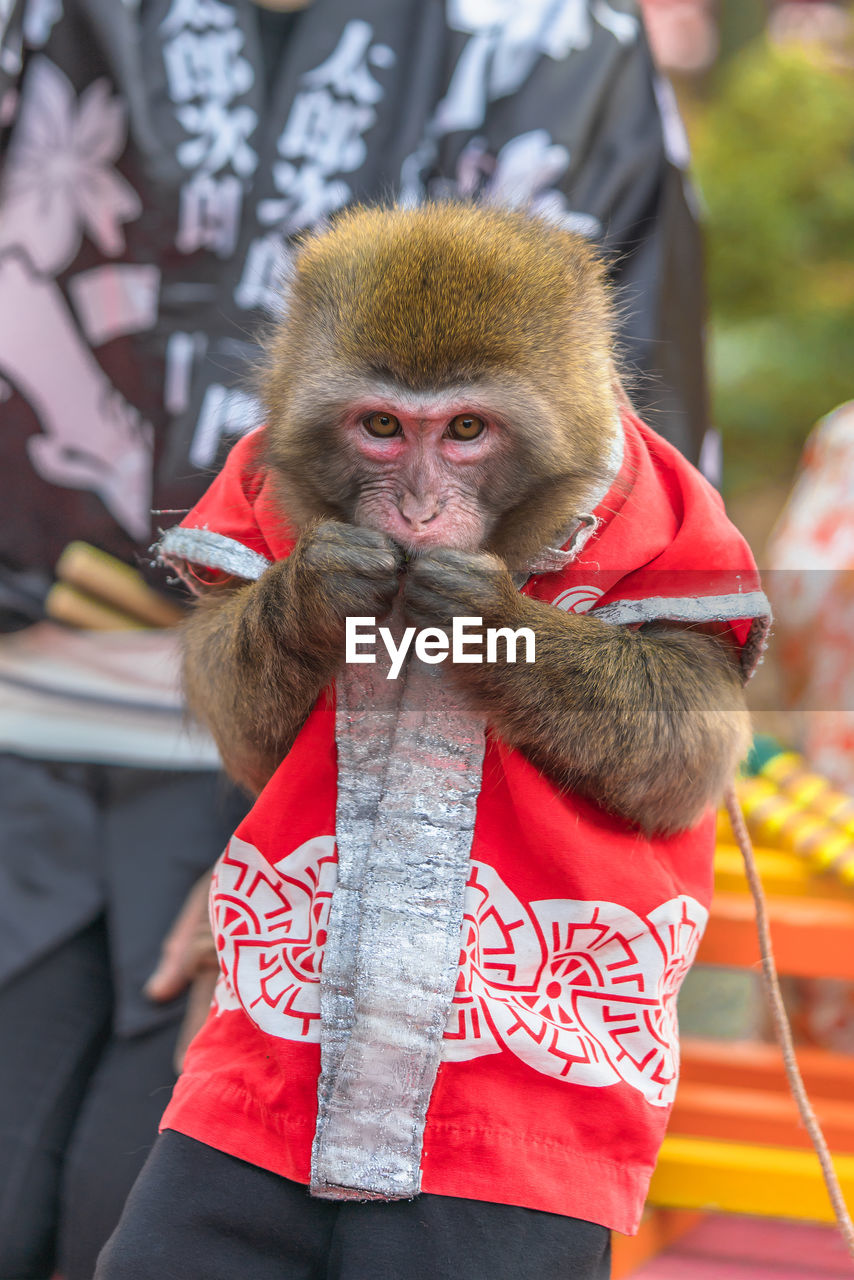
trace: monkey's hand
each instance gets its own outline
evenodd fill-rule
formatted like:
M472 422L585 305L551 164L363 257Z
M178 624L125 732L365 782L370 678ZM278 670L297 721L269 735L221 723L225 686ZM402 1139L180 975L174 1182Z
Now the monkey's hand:
M485 711L496 733L556 780L648 831L675 832L691 826L709 804L716 802L749 740L749 726L736 656L727 639L665 624L650 624L636 632L608 624L588 615L575 616L519 594L501 561L490 555L438 550L414 562L405 586L407 614L418 623L448 627L456 615L481 616L484 626L529 627L537 637L535 661L448 663L448 672Z
M418 625L450 627L455 617L481 617L485 627L519 624L522 612L522 601L504 562L497 556L483 552L469 552L448 548L436 548L412 560L404 584L407 619Z
M286 562L287 588L291 597L291 607L301 621L299 627L301 648L323 646L334 650L339 657L342 649L346 617L356 616L386 617L399 588L400 551L386 534L372 529L353 526L329 520L313 525L303 532L290 558Z
M212 731L229 774L253 792L260 792L291 746L323 687L331 681L343 657L346 615L381 616L387 612L398 589L398 551L383 533L326 521L304 531L290 557L272 564L254 584L240 583L200 599L184 630L184 682L190 708Z

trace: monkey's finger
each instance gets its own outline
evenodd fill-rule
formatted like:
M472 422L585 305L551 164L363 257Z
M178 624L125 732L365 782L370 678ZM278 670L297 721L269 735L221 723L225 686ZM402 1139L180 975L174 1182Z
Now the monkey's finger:
M378 586L342 589L329 594L337 615L341 617L374 616L385 616L390 610L398 588L396 582L391 588Z
M420 590L430 590L463 603L473 598L497 598L501 595L502 581L498 574L466 571L442 565L422 569L407 575L405 589L407 597Z
M391 549L383 548L352 546L344 544L328 546L321 543L309 545L303 556L303 567L314 572L330 574L341 574L372 579L378 579L396 577L398 570L397 557Z
M363 547L369 549L390 551L396 555L396 548L392 539L382 531L367 527L350 525L335 521L325 521L316 525L308 532L310 536L306 538L306 542L314 545Z
M453 600L442 594L428 591L407 594L405 598L405 612L407 617L424 619L432 624L449 622L456 616L476 616L474 608L457 600Z
M333 520L314 521L303 529L297 543L297 549L303 549L316 543L333 543L346 541L345 533L347 527L341 522Z
M507 573L506 566L500 558L487 552L473 552L447 547L439 547L415 556L410 567L410 572L416 575L441 571L453 571L472 574Z
M357 546L374 547L378 549L390 550L397 556L399 548L392 538L384 531L367 526L345 525L347 536L346 540L352 545Z
M414 568L406 576L407 590L423 586L444 592L461 600L473 595L499 598L506 590L509 580L506 571L435 563L428 563Z
M405 591L405 606L407 615L418 615L431 621L450 620L454 617L473 613L473 606L470 600L449 595L446 591L420 584Z
M355 582L351 580L342 581L327 580L327 589L323 597L326 603L339 617L352 616L363 616L383 612L387 612L399 590L397 577L388 582L363 580Z
M366 601L375 599L390 600L399 592L401 580L396 569L379 569L375 572L356 571L352 568L340 569L320 569L312 567L308 570L313 586L321 599L341 613L345 608L360 606Z

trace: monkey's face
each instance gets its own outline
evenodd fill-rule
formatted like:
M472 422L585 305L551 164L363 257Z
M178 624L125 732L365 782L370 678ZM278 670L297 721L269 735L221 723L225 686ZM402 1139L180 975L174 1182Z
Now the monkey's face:
M341 449L359 480L350 517L354 523L383 531L408 550L445 545L473 551L484 545L495 521L482 498L490 477L493 483L509 444L506 428L486 406L468 395L415 394L377 396L353 407L345 416L340 429Z
M430 205L411 210L355 210L343 216L332 229L305 241L294 260L284 320L270 346L265 391L269 412L268 458L289 520L299 528L321 515L383 531L410 550L437 545L525 556L559 534L603 472L615 426L609 316L602 266L581 238L518 214L465 206Z

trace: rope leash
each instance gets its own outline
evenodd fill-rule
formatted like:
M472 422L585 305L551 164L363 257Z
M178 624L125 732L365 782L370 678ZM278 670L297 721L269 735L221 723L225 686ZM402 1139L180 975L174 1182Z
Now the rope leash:
M849 1253L854 1261L854 1223L848 1211L827 1143L808 1097L796 1058L790 1023L785 1009L775 964L765 898L751 842L733 784L729 784L724 797L731 825L744 860L746 875L754 903L764 979L777 1040L781 1048L790 1089L819 1160L824 1180L839 1228Z

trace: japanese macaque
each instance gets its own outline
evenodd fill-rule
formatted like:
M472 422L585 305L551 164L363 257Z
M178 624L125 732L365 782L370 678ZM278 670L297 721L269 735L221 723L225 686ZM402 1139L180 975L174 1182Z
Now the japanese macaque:
M725 639L661 623L628 630L520 595L513 577L543 548L562 545L592 491L602 487L614 438L619 387L614 370L609 300L602 264L582 238L519 213L442 204L411 210L355 210L303 244L294 262L285 318L270 344L265 385L269 432L267 456L287 522L300 533L292 556L269 567L257 582L203 598L186 630L186 681L191 708L212 728L232 776L257 792L288 751L314 702L343 663L347 616L385 617L399 596L407 624L448 628L455 616L481 617L484 627L530 627L536 635L536 662L445 665L445 676L486 713L493 731L557 781L651 833L684 830L719 796L743 748L748 730L736 657Z

